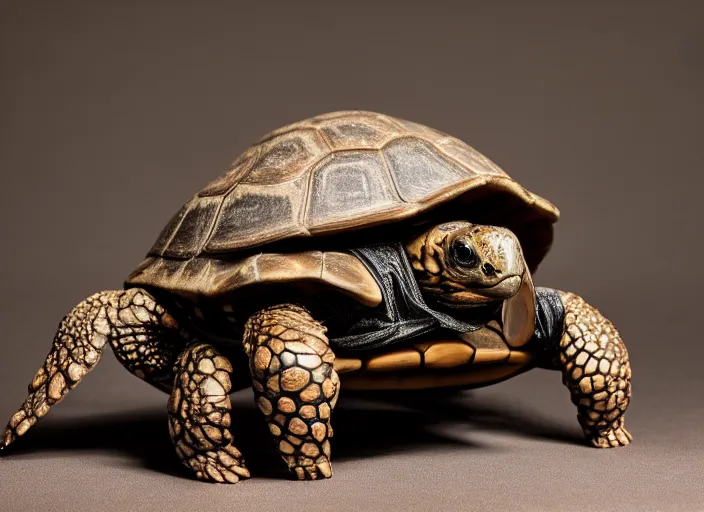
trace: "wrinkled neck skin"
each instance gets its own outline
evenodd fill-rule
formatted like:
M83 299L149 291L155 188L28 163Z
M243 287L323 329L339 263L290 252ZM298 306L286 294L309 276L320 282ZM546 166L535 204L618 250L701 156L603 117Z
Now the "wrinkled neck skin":
M419 286L426 301L433 302L453 312L463 309L501 303L517 294L528 272L520 245L515 235L506 228L484 225L478 225L463 221L458 221L438 225L407 242L405 248Z

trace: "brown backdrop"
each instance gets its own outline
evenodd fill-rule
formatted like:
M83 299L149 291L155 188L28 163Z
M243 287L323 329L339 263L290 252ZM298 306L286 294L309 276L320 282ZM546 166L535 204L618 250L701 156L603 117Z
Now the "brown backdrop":
M62 314L93 291L116 287L145 253L168 218L193 192L221 172L241 149L271 128L324 111L353 108L377 110L431 125L467 141L492 158L528 188L554 201L562 210L554 248L538 274L537 283L579 292L615 321L631 350L635 395L627 420L636 442L626 449L601 451L582 446L574 411L556 373L536 371L491 388L442 399L417 397L398 406L343 396L336 420L335 478L323 483L285 481L247 392L237 395L235 431L256 478L236 486L211 486L184 478L166 435L165 397L124 372L110 356L0 464L0 510L284 510L568 510L704 510L702 334L702 120L704 116L704 10L702 2L604 2L597 5L527 2L434 2L200 2L3 2L0 6L0 201L1 286L0 416L9 417L24 396L27 383L42 361Z

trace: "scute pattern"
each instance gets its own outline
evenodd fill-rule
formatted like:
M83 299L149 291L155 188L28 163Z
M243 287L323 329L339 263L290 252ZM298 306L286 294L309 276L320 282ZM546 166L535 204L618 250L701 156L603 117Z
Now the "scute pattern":
M308 172L313 164L328 154L328 146L316 130L304 129L282 135L264 144L258 161L252 170L240 181L244 183L266 185L278 184L293 180Z
M410 137L393 141L383 151L396 182L401 199L409 203L422 200L433 196L457 183L470 177L467 171L452 163L438 152L429 142Z
M190 253L190 249L194 243L198 245L202 244L208 236L219 211L220 203L216 198L208 197L199 200L195 200L185 206L186 210L183 214L181 220L178 230L175 230L173 238L168 243L169 251L173 254L183 257L187 257Z
M234 239L252 246L278 239L306 233L299 221L299 211L303 205L303 197L307 183L302 179L282 184L276 187L257 187L250 185L238 185L224 200L214 232L205 249L210 252L221 252L229 249L229 242Z
M374 149L381 148L393 138L403 134L399 127L383 118L366 116L361 118L355 117L346 117L330 120L322 124L320 128L329 142L333 150Z
M311 226L317 226L337 217L353 214L361 217L366 213L371 213L391 207L398 201L389 177L385 171L383 160L377 151L349 152L336 155L325 162L314 171L307 218Z
M249 149L237 158L228 171L216 179L211 182L198 193L199 197L212 196L217 196L225 194L231 190L239 181L252 167L257 161L260 150L260 146L256 146Z
M155 265L162 259L191 261L195 258L211 259L218 254L234 252L291 237L320 235L408 218L477 188L490 185L493 192L502 191L516 197L521 207L516 213L517 218L531 218L530 239L521 241L526 245L536 244L534 264L542 258L552 237L552 225L559 213L549 202L525 190L488 159L459 140L422 125L371 112L349 111L329 113L286 126L273 132L243 153L227 172L207 185L168 224L149 253ZM156 281L150 285L162 286Z
M436 143L451 136L440 131L418 123L401 119L396 119L395 121L406 129L412 134L429 141Z
M177 234L182 220L189 210L189 203L187 203L173 216L159 234L156 241L150 250L148 254L156 256L167 255L173 257L174 253L168 250L168 244L173 237Z
M478 174L486 174L505 175L505 173L492 161L470 146L458 139L452 137L448 137L437 142L438 148L446 154L473 171Z

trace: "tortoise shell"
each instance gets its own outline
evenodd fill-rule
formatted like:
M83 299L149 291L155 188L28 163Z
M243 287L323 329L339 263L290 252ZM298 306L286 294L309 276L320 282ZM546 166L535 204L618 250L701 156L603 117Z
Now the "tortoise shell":
M127 280L128 285L153 286L168 290L203 295L218 295L239 287L235 281L222 279L255 252L261 252L264 245L282 247L295 241L333 239L341 233L362 233L362 240L371 240L373 230L378 236L413 222L435 222L458 218L510 227L520 239L529 268L534 271L552 243L552 225L558 218L558 210L548 201L524 189L488 158L458 139L419 124L372 112L344 111L321 115L277 129L246 150L223 175L208 184L180 209L164 229L145 259Z

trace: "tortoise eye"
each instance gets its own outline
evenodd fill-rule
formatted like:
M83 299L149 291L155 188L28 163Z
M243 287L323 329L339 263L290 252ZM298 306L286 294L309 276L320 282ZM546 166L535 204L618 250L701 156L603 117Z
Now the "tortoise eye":
M453 261L462 267L469 268L476 266L479 260L478 256L471 243L465 239L460 238L452 242L450 250L450 254Z

